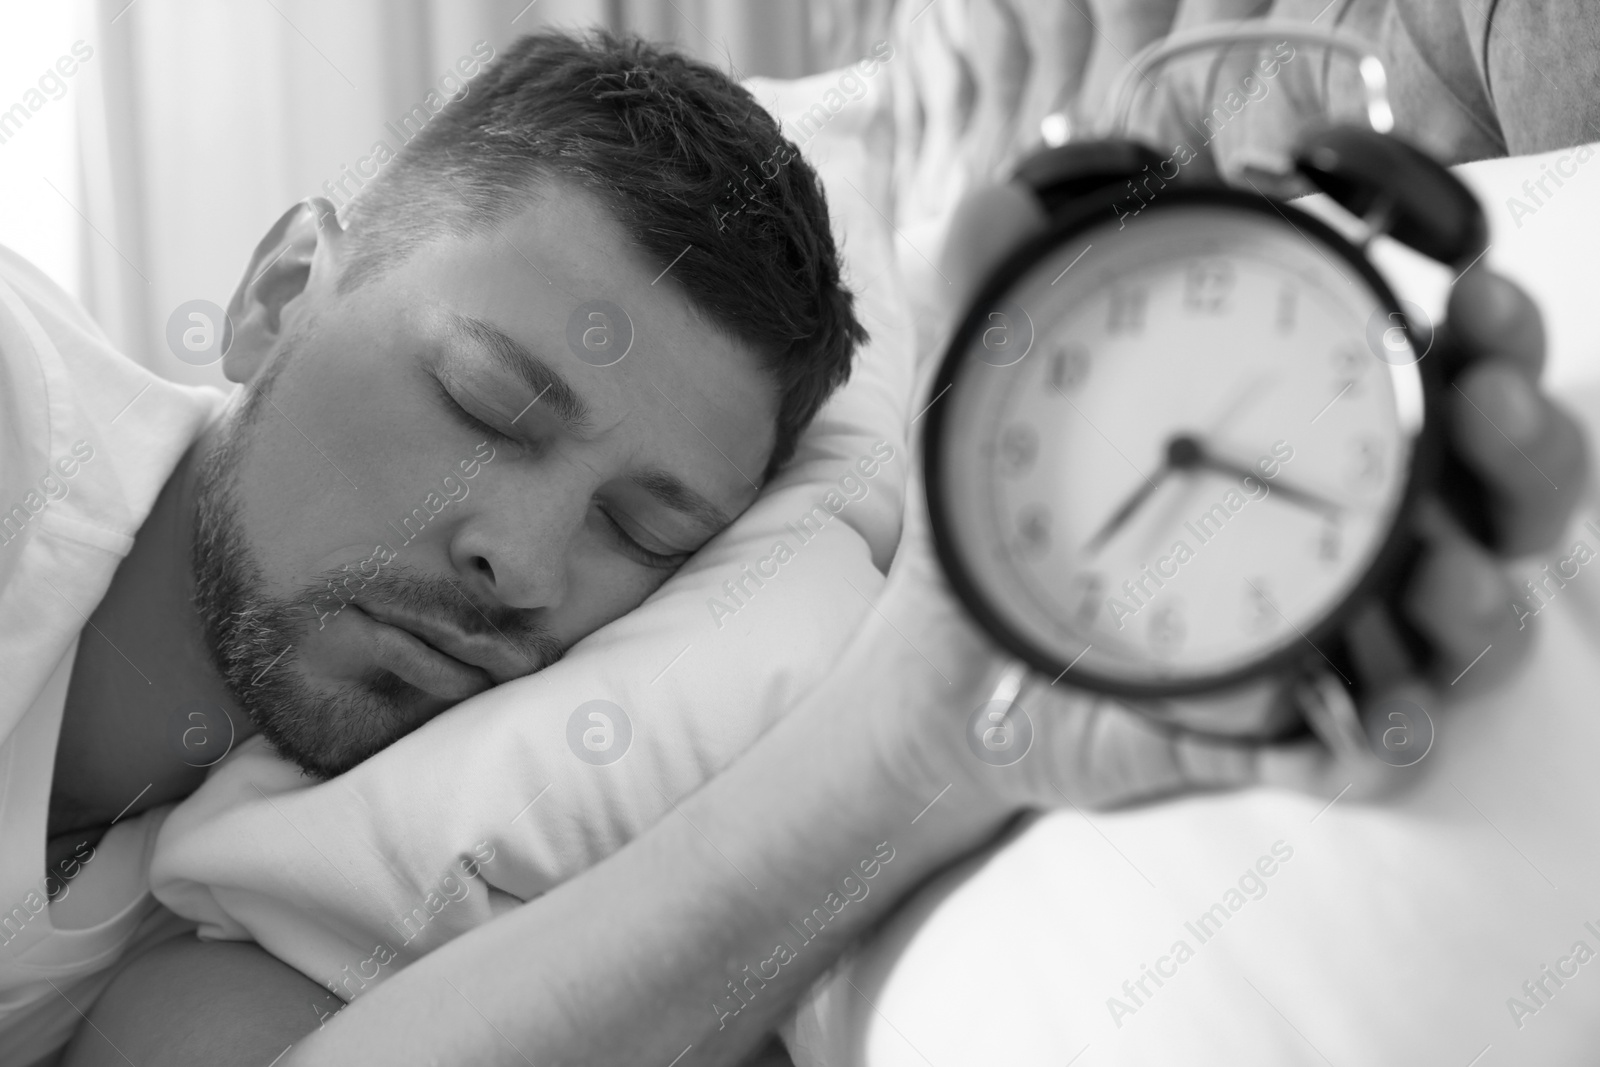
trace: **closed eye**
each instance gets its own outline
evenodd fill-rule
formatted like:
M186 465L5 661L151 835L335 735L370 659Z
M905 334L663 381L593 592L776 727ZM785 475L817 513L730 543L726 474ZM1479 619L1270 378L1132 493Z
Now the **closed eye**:
M476 432L486 433L498 441L508 445L518 445L524 443L512 437L476 416L468 409L441 383L434 379L440 397L456 421L465 427Z
M674 570L688 559L692 552L658 553L646 547L633 537L604 504L596 504L617 546L625 555L648 567L664 570ZM522 446L526 443L522 439L513 437L483 420L462 404L445 385L435 377L434 382L441 399L457 422L476 433L486 434L497 442L510 446Z
M675 569L685 562L692 553L688 552L665 554L655 552L640 544L611 513L602 503L598 508L615 535L618 543L624 552L645 565L660 569Z

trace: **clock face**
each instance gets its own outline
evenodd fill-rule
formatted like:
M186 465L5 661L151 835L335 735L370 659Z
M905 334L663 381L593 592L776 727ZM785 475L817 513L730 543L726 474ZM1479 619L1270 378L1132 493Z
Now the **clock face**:
M1410 482L1413 454L1423 421L1423 387L1405 323L1388 296L1325 231L1239 198L1175 197L1124 228L1114 221L1073 232L1036 260L997 301L974 309L964 343L945 368L949 389L931 432L939 437L930 495L944 558L979 615L1038 666L1070 667L1074 683L1128 693L1171 694L1208 688L1296 655L1317 657L1316 638L1369 572L1394 531Z

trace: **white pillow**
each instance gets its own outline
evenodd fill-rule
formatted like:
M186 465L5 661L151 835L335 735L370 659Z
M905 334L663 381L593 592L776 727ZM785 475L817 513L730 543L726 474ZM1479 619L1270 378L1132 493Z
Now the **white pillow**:
M748 746L826 672L876 596L898 539L908 452L905 439L913 360L910 323L894 265L886 206L890 131L886 79L857 67L792 82L754 80L749 87L782 120L822 175L860 316L873 335L850 379L804 434L796 457L744 516L702 550L640 608L592 635L551 668L466 701L334 781L312 785L255 738L220 763L204 786L168 816L151 863L156 896L212 938L251 939L348 999L427 950L588 867L646 828Z

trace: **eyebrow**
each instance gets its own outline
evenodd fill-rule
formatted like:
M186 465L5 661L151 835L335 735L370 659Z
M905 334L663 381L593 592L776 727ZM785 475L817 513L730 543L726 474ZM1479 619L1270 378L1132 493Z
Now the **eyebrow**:
M452 312L448 318L452 331L488 352L495 361L523 381L540 399L544 400L569 431L580 436L593 425L588 404L559 373L519 342L488 322ZM659 468L650 468L629 474L630 480L666 507L685 515L710 533L718 532L732 522L731 516L675 475Z
M723 510L689 487L675 475L658 468L652 468L629 474L630 480L665 506L689 517L710 533L718 532L731 523L731 519Z
M580 436L592 426L592 417L589 405L571 386L564 377L520 342L493 325L478 318L451 313L448 321L452 332L484 350L502 367L518 377L536 396L547 404L568 431Z

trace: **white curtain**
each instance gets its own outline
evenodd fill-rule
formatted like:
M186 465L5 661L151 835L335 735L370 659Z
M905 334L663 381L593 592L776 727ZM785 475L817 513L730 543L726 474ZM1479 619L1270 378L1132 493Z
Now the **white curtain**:
M225 305L250 249L287 206L334 183L387 132L481 44L502 52L518 35L544 27L604 26L666 41L738 75L795 76L831 68L862 56L885 33L893 0L771 0L228 0L82 0L79 35L95 49L77 84L80 182L75 190L81 295L99 322L126 353L174 380L218 383L219 367L190 367L167 352L163 333L171 310L194 298Z

